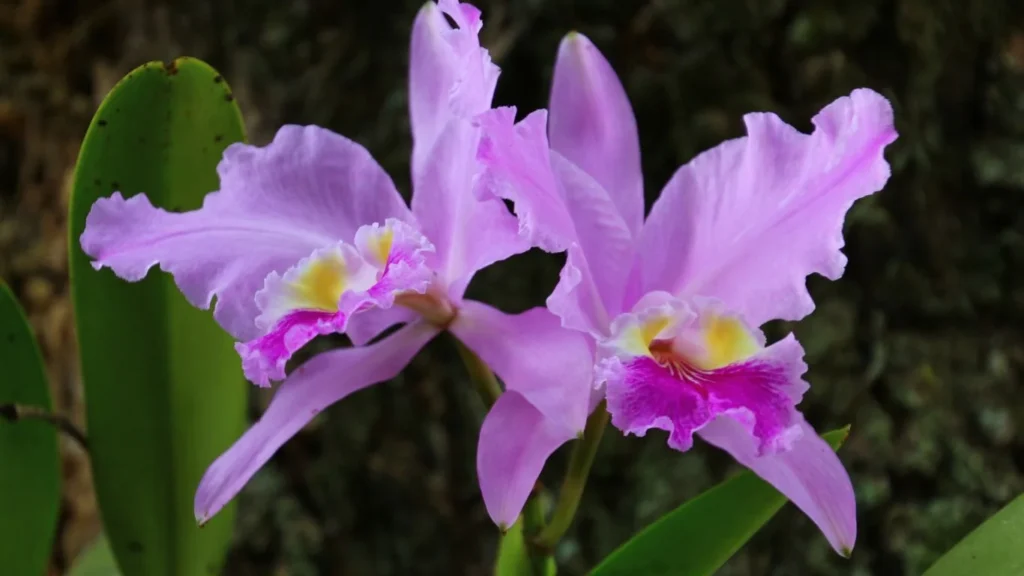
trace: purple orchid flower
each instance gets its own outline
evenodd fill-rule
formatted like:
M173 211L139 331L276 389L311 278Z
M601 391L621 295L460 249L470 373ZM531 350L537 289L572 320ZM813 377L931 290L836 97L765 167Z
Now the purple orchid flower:
M501 197L514 201L522 230L534 245L549 251L567 251L567 261L547 305L567 327L590 336L594 352L595 391L590 409L604 396L613 426L640 437L653 427L668 431L668 446L683 452L692 446L694 433L725 451L781 491L817 524L836 551L847 555L856 538L855 498L850 480L837 456L806 422L796 407L805 392L803 349L792 335L767 347L759 326L772 319L798 320L814 310L804 279L813 272L836 280L844 270L842 223L853 201L881 189L890 175L882 150L896 138L891 105L874 91L859 90L830 104L814 118L815 132L805 136L770 113L746 115L747 136L726 142L694 158L674 174L644 222L640 154L636 124L627 96L612 68L588 39L575 32L562 41L555 69L549 116L541 109L514 125L515 109L497 109L483 113L477 121L484 129L479 158L488 166L476 192L483 198ZM502 434L490 421L515 421L517 411L530 407L497 404L485 423L480 446L497 452L479 455L481 487L507 494L504 454L518 454L537 471L547 456L547 446L539 450L529 436L488 442L487 433ZM525 473L518 478L527 485L533 480Z
M356 391L396 376L424 344L442 330L449 329L493 369L511 393L555 425L549 431L564 442L585 427L590 353L585 337L562 329L558 319L543 307L512 316L462 297L474 272L528 248L515 219L500 199L477 200L471 190L482 168L475 157L481 132L470 119L489 108L499 73L477 38L482 25L479 9L455 0L426 4L415 20L411 39L410 114L414 142L411 165L415 192L410 211L386 174L362 146L320 127L283 126L268 146L230 145L218 167L221 189L208 195L199 211L172 213L153 207L143 194L126 199L119 194L96 201L80 241L96 268L109 267L124 280L140 281L155 263L171 274L191 304L206 309L216 295L215 320L236 338L246 378L263 387L284 379L265 414L208 469L197 490L194 513L202 523L222 508L285 441L295 434L322 409ZM293 353L319 334L346 333L355 346L318 355L286 377L284 366ZM368 342L398 322L406 325L375 343Z

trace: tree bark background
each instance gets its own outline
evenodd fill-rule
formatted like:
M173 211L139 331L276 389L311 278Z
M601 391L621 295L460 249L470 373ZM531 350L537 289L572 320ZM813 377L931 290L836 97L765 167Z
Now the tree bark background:
M479 0L485 19L484 41L503 70L496 101L528 110L545 105L558 40L572 28L590 36L617 69L637 111L649 204L678 165L725 139L742 134L742 113L770 109L805 131L821 106L859 86L872 87L893 100L900 138L887 154L894 172L885 192L857 203L846 222L848 272L839 282L810 279L818 311L800 323L771 326L774 337L794 329L806 348L812 387L803 408L819 431L851 423L854 431L842 454L857 487L860 529L857 547L849 562L836 557L809 521L789 505L720 572L725 575L914 575L1024 487L1024 330L1024 4L1018 0L519 0ZM0 5L0 273L27 307L46 353L57 407L83 422L67 285L66 216L70 177L79 141L99 100L120 76L147 60L189 55L205 59L225 74L241 104L254 143L266 143L281 123L319 123L365 144L408 195L407 53L410 25L423 0L170 1L120 0L8 0ZM488 574L497 537L479 500L474 469L476 434L483 412L448 340L433 343L398 380L359 393L330 410L288 444L244 491L228 575ZM573 531L557 552L565 575L581 574L641 527L737 469L727 457L703 446L684 456L668 450L660 433L640 439L608 433ZM556 280L561 258L531 252L496 266L475 279L470 293L512 312L541 304ZM64 443L65 503L53 571L57 575L99 528L87 462L73 444ZM550 487L556 486L566 455L560 452L544 471ZM251 414L258 415L268 398L253 389Z

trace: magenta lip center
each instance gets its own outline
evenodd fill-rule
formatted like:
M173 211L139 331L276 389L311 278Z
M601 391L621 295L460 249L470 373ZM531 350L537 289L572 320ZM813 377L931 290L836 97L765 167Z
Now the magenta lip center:
M657 364L666 370L682 384L691 387L707 400L709 394L706 386L711 383L711 375L706 372L695 367L673 349L671 341L665 340L654 340L649 347L651 354Z

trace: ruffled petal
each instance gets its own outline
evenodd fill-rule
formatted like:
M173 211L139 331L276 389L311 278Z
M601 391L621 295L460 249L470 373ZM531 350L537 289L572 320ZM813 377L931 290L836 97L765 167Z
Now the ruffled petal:
M518 392L550 421L549 425L563 429L571 436L583 431L588 413L589 397L593 382L593 354L583 334L561 328L558 318L543 308L535 308L516 315L509 315L479 302L465 301L449 330L479 356L504 382L507 390Z
M641 436L654 427L670 432L668 444L682 452L692 447L692 435L721 414L728 414L744 424L758 441L758 453L772 453L787 450L799 432L800 417L795 407L807 387L801 376L806 370L799 343L791 336L765 349L760 347L761 339L739 320L722 314L713 304L703 303L693 306L654 292L637 313L626 314L614 321L612 337L602 343L603 359L599 364L599 377L606 382L608 407L613 424L625 432Z
M475 192L482 199L496 196L513 202L522 234L531 244L549 252L561 252L576 240L577 235L573 220L552 168L545 129L547 114L545 110L535 111L519 122L515 123L516 108L502 107L480 114L475 121L484 133L478 151L478 159L486 166Z
M361 227L355 234L355 245L341 243L315 252L282 275L272 272L267 278L263 289L256 294L256 302L261 312L255 323L264 333L258 338L235 345L243 361L243 371L248 379L260 386L269 386L271 380L283 380L287 362L295 352L319 335L345 332L350 318L366 311L391 308L399 295L424 294L434 279L434 271L428 266L426 257L434 248L417 230L401 221L390 219L383 226L376 224Z
M500 71L492 62L487 51L480 46L478 34L482 26L479 10L468 4L461 4L456 0L442 0L437 4L429 1L419 12L414 23L410 51L410 80L409 93L410 115L413 137L412 170L414 182L424 169L435 143L452 117L468 118L489 109ZM458 28L453 28L444 18L444 13L453 19Z
M505 391L490 410L482 425L477 454L478 477L485 506L492 519L503 531L515 523L538 479L546 461L557 448L576 436L569 429L550 420L520 394L514 391Z
M596 180L561 155L548 149L544 111L534 112L517 124L513 124L515 109L503 108L484 113L476 120L485 133L478 155L487 167L477 187L477 193L485 198L494 195L514 202L522 234L535 246L554 253L578 245L571 255L573 269L566 270L551 303L558 310L564 310L575 317L581 311L587 311L586 323L606 328L606 316L620 313L633 256L633 245L631 233L611 198ZM567 325L580 325L579 319L566 318Z
M501 260L529 249L529 244L518 234L518 222L499 198L476 199L473 193L474 183L482 168L475 156L479 140L479 130L467 121L453 119L438 138L427 163L420 172L414 183L415 193L412 200L412 208L424 232L436 244L439 276L448 287L448 296L459 301L475 272Z
M607 335L609 323L609 314L601 299L591 273L589 264L579 244L573 244L568 248L566 261L560 273L559 281L546 301L547 308L560 319L563 327L600 337Z
M119 277L133 282L142 279L154 264L173 274L180 289L193 305L205 309L217 295L215 318L228 331L241 341L257 337L260 332L254 321L259 313L254 296L272 271L282 272L315 250L352 237L359 226L393 217L410 222L412 217L388 176L362 146L320 127L283 126L269 145L263 148L237 144L228 147L218 168L222 190L208 194L201 209L184 213L172 213L153 207L144 194L125 199L119 194L95 202L80 240L83 250L94 259L94 268L110 267Z
M849 556L855 544L857 528L855 495L849 476L835 452L801 417L799 424L801 435L793 441L789 450L766 454L758 453L759 443L746 425L727 415L719 417L698 432L704 440L728 452L739 462L750 469L781 492L814 521L836 551L843 556Z
M550 102L550 116L548 128L552 148L591 176L607 191L631 233L638 234L643 220L644 206L640 148L636 121L626 93L613 69L590 40L581 34L572 32L561 41L555 66Z
M833 280L841 276L844 266L842 227L845 214L855 200L882 189L890 173L882 152L896 137L891 106L881 95L863 88L833 102L813 119L816 129L812 135L803 135L772 114L750 114L745 117L748 136L723 144L696 157L676 173L655 204L641 234L638 251L644 290L665 290L682 295L698 295L717 298L756 327L771 319L799 320L814 309L804 281L810 273L819 273Z
M398 374L423 345L437 334L438 329L422 322L405 327L381 341L368 346L331 351L315 357L299 368L282 384L265 413L241 438L211 465L200 482L195 499L195 516L200 523L206 522L234 497L251 477L265 464L281 445L294 435L322 410L352 393L375 383L390 379Z

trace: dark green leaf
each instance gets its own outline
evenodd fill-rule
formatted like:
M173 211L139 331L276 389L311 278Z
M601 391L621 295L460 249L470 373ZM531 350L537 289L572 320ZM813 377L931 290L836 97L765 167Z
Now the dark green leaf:
M49 423L39 420L25 420L13 422L0 418L0 556L3 574L43 575L49 562L59 509L60 493L59 458L56 429ZM0 281L0 365L4 373L0 377L0 404L11 403L51 410L51 404L43 360L26 318L9 288Z
M748 470L727 480L682 505L649 526L610 555L592 572L593 576L663 576L710 576L744 545L787 501L783 495ZM849 431L848 427L825 434L824 438L836 449L845 441Z
M107 536L124 576L189 576L219 574L233 526L233 509L225 510L200 531L192 515L194 491L205 468L238 437L243 427L246 389L231 338L215 324L209 312L191 308L167 275L154 271L138 284L119 280L108 270L94 271L78 242L93 201L119 190L126 197L145 191L155 206L177 211L199 208L205 195L219 186L215 168L226 145L245 139L241 116L228 87L216 71L196 59L182 58L169 64L151 63L134 70L115 87L100 106L84 139L76 168L70 219L71 278L86 397L88 426L97 494Z

